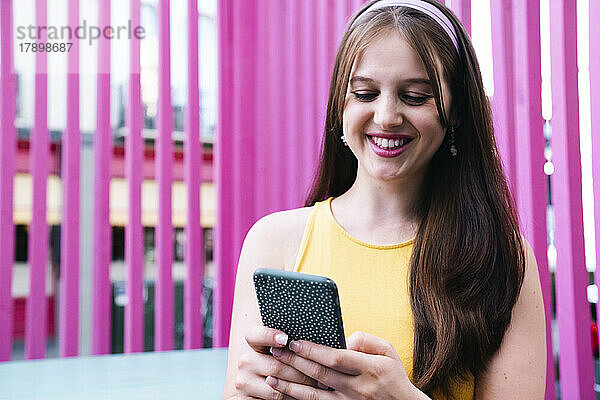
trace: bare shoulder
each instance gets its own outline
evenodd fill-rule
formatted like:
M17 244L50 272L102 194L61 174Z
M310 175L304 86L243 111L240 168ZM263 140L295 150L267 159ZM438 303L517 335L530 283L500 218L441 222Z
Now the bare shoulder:
M539 277L539 270L534 252L530 243L522 235L521 238L525 259L525 273L523 285L521 289L521 296L523 296L523 287L530 289L536 286L540 286L540 292L541 290L541 285Z
M302 207L273 213L265 216L256 222L250 230L247 235L244 247L250 247L246 250L250 251L254 248L262 253L263 262L282 268L289 269L293 268L294 261L301 242L306 223L313 207Z
M223 399L235 397L235 378L237 373L239 360L243 353L250 350L244 336L253 326L261 325L260 314L254 291L252 276L257 267L266 267L278 269L291 269L295 260L295 256L300 245L305 224L312 207L296 209L269 214L257 221L247 233L241 252L237 271L228 357L228 369Z
M284 233L290 234L299 230L302 231L309 215L314 206L312 207L304 207L281 211L269 214L263 217L255 223L255 226L268 229L279 234Z

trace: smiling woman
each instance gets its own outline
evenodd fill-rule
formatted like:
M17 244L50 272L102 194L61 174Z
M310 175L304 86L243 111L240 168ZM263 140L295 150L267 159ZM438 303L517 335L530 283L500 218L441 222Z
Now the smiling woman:
M415 398L468 399L543 398L545 384L546 356L544 311L536 262L529 245L521 238L514 202L507 186L495 144L491 112L472 44L460 22L443 4L434 0L383 0L370 2L355 15L340 44L332 77L321 160L317 176L304 208L272 214L257 222L246 237L239 263L230 342L228 375L224 398L354 399L359 398L411 399ZM348 349L333 349L303 341L287 342L286 333L262 327L252 288L252 272L260 265L326 276L337 282Z

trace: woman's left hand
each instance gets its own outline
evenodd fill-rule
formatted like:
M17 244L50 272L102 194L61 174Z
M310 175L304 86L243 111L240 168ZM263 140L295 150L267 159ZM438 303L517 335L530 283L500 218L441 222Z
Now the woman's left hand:
M305 341L295 341L290 343L290 349L273 349L273 355L282 362L289 365L320 383L324 387L329 387L335 390L321 389L269 377L265 381L277 391L299 400L338 399L430 399L410 382L400 358L391 344L386 340L361 332L356 332L348 338L348 349L336 349Z

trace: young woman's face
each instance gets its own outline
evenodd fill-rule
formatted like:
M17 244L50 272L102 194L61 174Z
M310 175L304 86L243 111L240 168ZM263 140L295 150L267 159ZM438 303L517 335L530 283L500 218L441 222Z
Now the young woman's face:
M433 95L432 85L429 80L425 67L418 55L399 33L393 32L382 35L368 46L353 66L346 96L343 117L343 131L351 149L358 160L359 168L359 175L365 173L378 180L390 181L422 176L429 162L442 143L446 131L440 121ZM445 109L450 109L449 91L446 82L442 79Z

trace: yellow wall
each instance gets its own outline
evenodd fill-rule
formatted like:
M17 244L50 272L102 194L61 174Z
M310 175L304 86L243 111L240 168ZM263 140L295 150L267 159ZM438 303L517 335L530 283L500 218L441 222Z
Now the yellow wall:
M16 224L28 225L31 220L32 198L32 179L30 174L16 174L14 182L14 219ZM125 226L127 221L128 207L128 194L127 181L122 178L112 178L110 188L110 221L112 226ZM51 225L60 224L62 207L62 190L61 179L56 175L49 175L47 183L47 222ZM152 180L144 180L142 184L142 225L147 226L154 226L157 221L157 183ZM173 224L176 228L185 226L187 214L186 185L183 181L174 181L172 189L172 206ZM202 208L201 221L203 227L213 227L215 219L215 197L214 186L212 182L204 182L201 187L200 199Z

